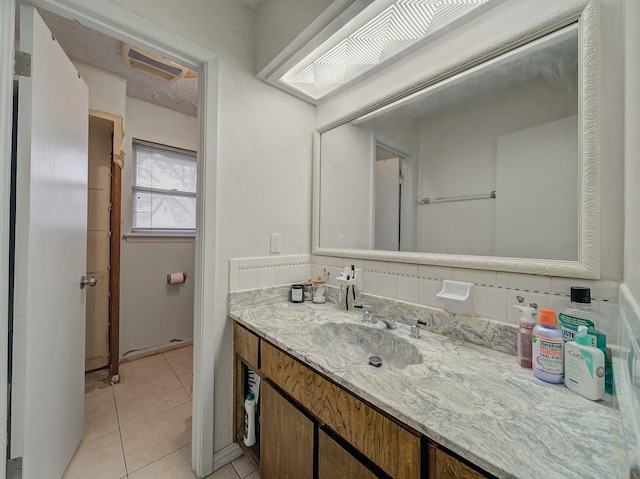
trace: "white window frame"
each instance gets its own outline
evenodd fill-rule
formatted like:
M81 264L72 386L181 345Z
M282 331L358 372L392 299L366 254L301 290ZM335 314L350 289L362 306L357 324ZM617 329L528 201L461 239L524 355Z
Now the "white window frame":
M133 138L132 145L131 195L132 193L131 206L131 234L134 236L164 236L194 237L196 232L195 228L191 229L145 228L138 228L133 226L134 210L134 205L133 196L136 192L157 193L168 196L185 197L196 199L197 193L178 190L169 190L158 188L139 186L135 184L137 179L136 171L137 153L137 145L141 145L145 147L168 152L175 152L192 157L194 165L197 165L197 152L136 138ZM196 218L194 215L194 225ZM196 182L197 180L197 171L196 173Z

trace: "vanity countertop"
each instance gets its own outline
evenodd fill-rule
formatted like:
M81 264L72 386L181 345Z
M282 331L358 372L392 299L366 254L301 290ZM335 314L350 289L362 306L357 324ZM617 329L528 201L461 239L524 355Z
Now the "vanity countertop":
M487 471L501 478L618 478L615 422L619 420L617 410L605 402L593 402L574 393L562 385L552 385L536 379L530 369L522 369L514 356L422 330L420 339L409 338L409 327L403 325L384 333L401 336L416 346L424 359L421 363L393 370L368 366L366 357L359 366L337 367L335 358L330 357L312 336L313 328L323 323L358 323L374 328L383 328L378 324L362 323L360 311L345 312L330 304L319 305L307 303L297 304L283 302L233 311L229 315L241 324L375 406Z

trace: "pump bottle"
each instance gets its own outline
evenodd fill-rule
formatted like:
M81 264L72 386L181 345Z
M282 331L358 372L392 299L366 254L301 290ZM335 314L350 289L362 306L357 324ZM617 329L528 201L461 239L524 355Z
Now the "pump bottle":
M572 390L591 400L599 400L604 399L605 389L605 360L603 352L599 349L592 346L591 339L587 332L587 327L583 325L578 327L578 332L575 337L575 341L567 342L565 346L565 385Z

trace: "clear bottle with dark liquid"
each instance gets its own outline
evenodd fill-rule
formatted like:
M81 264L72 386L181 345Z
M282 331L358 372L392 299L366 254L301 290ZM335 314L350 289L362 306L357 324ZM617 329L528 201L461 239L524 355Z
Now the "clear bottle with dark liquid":
M517 338L517 349L518 361L521 366L525 368L532 368L532 332L536 322L533 316L534 310L530 307L522 305L514 305L521 313Z

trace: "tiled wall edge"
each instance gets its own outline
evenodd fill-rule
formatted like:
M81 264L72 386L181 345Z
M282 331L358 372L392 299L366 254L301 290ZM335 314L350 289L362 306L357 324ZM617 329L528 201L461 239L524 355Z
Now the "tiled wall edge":
M245 291L279 285L291 284L309 278L310 270L310 254L300 254L298 255L278 255L258 257L236 258L229 259L229 267L228 284L229 292Z
M296 255L276 255L256 257L249 257L233 258L229 259L229 269L244 269L294 265L305 264L309 264L311 260L311 255L307 254L300 254Z
M616 381L616 401L622 420L615 426L618 431L619 443L621 476L627 476L631 469L640 470L640 388L637 377L640 372L640 345L638 341L640 334L640 305L625 283L620 286L620 308L619 320L620 324L619 339L620 348L618 353L614 358L614 365Z

